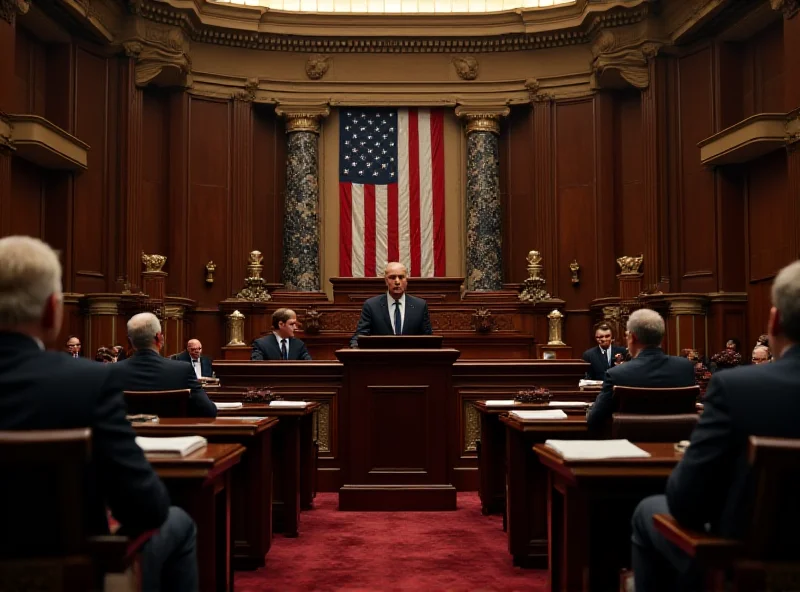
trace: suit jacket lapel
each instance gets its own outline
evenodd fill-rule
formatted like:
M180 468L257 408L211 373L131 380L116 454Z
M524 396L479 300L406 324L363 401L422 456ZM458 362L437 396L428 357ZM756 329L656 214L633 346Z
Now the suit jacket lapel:
M384 321L387 325L390 335L394 334L393 325L390 314L388 304L388 295L384 294L381 298L380 303L383 313Z
M416 311L416 307L412 304L411 300L408 295L406 295L405 312L405 318L402 324L402 335L408 335L408 327L412 326L412 320L414 317Z

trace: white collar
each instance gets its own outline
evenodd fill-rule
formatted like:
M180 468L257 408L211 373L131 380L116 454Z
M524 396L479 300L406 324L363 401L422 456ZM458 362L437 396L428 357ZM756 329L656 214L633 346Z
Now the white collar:
M387 304L388 302L390 309L394 304L395 300L387 290ZM406 296L405 291L399 300L398 298L401 308L404 308L406 303Z
M281 341L285 339L287 342L287 346L290 339L290 338L281 337L280 335L277 331L273 331L273 335L274 335L279 345L280 345Z

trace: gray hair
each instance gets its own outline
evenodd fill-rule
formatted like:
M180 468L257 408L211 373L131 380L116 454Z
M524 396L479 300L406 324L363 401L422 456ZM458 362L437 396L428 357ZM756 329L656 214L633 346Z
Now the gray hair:
M161 333L162 329L160 322L154 314L146 312L134 315L127 323L127 327L128 335L132 345L136 349L146 349L153 346L156 334Z
M0 239L0 327L9 328L38 321L42 318L45 306L51 295L56 294L61 297L62 289L61 280L62 270L57 254L50 246L38 239L26 236L11 236Z
M664 319L656 311L649 309L640 309L633 312L630 316L627 323L627 328L628 332L636 336L637 340L644 346L659 346L662 342L665 331L665 326Z
M384 270L384 275L385 277L388 272L388 270L390 266L395 265L400 265L403 269L404 274L407 278L408 276L408 271L406 265L401 262L397 261L390 261L385 265Z
M800 342L800 261L796 261L780 270L773 283L772 290L772 303L780 314L780 324L788 340L795 342Z

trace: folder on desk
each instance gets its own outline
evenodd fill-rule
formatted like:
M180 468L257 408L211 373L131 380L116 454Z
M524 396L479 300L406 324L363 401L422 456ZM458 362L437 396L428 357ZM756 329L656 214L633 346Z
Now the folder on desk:
M219 409L237 409L243 407L243 402L214 402L215 406Z
M485 406L490 407L499 406L497 407L506 406L513 406L516 402L512 399L510 400L485 400Z
M537 420L552 420L567 419L567 415L563 410L557 409L551 410L519 410L511 411L509 415L514 416L524 421Z
M198 436L168 437L148 437L136 436L136 443L147 455L155 457L184 457L207 446L207 441L204 437Z
M546 440L545 445L559 453L566 460L595 460L625 458L646 458L652 456L648 452L636 446L626 439L615 439L611 440Z
M589 403L585 401L552 401L548 402L550 407L563 408L584 408L588 407Z

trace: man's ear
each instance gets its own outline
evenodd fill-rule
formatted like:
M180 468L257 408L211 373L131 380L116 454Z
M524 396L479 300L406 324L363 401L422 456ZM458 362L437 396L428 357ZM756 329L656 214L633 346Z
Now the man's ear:
M63 304L60 294L53 293L47 298L41 319L41 325L44 332L51 340L55 340L61 329L63 318Z
M780 336L782 332L780 313L777 308L773 306L770 310L769 315L767 326L767 332L770 337L775 336Z

